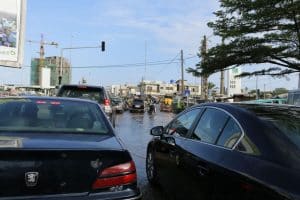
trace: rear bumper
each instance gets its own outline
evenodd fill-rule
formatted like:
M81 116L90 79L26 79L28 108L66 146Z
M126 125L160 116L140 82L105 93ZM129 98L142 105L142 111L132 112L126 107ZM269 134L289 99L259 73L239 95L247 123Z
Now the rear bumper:
M131 108L130 111L137 112L144 112L146 110L143 108Z
M69 194L49 195L30 196L14 197L0 197L0 200L30 200L80 200L141 200L142 196L142 195L138 190L138 192L130 190L125 190L127 191L115 192L111 192L91 193L77 193Z

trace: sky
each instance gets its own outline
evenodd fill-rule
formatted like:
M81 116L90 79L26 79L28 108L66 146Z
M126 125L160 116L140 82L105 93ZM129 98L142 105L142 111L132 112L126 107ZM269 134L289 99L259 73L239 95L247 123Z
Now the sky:
M219 4L217 0L204 1L196 0L185 1L181 0L78 0L27 0L26 32L25 36L26 40L34 40L39 41L42 33L46 42L57 42L59 47L45 46L45 56L60 56L60 48L87 46L99 46L101 41L106 41L106 51L102 52L98 49L85 49L65 50L63 55L70 60L73 67L72 72L72 83L77 83L84 77L89 84L94 84L107 86L115 84L136 84L141 81L143 77L147 80L156 80L168 82L181 79L180 62L180 49L184 51L184 68L193 67L200 61L197 55L200 43L205 34L208 38L208 47L211 47L221 40L214 36L211 29L207 27L207 23L215 19L213 12L219 10ZM25 42L25 49L24 66L20 69L15 69L0 67L0 84L30 84L30 62L32 58L39 56L39 44ZM297 74L292 74L288 78L276 79L269 77L258 77L258 88L269 90L279 87L284 87L294 90L297 86ZM254 89L256 84L256 78L242 78L242 88ZM185 79L191 84L199 84L200 80L185 72ZM219 73L210 76L209 80L219 85ZM259 69L266 66L248 66L244 70ZM101 66L92 68L90 66Z

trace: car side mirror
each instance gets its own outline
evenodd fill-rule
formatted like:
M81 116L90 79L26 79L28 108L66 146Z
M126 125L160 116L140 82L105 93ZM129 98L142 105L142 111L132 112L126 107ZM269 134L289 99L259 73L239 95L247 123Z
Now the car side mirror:
M163 134L163 130L164 130L163 126L155 126L157 127L153 127L150 131L150 134L154 136L162 136Z

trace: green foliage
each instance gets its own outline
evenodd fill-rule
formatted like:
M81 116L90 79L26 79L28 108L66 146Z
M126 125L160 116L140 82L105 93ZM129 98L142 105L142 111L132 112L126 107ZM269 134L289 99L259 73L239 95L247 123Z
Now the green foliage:
M300 0L220 0L221 6L221 10L215 12L217 19L213 22L208 23L208 26L212 28L215 35L222 37L226 41L209 49L202 61L196 65L196 69L189 68L187 71L198 76L202 74L212 74L228 67L242 66L248 64L260 64L264 63L279 66L277 67L271 67L250 73L246 72L239 76L264 75L280 76L300 71ZM203 58L203 54L198 56Z
M208 82L208 89L210 90L214 88L215 86L216 85L212 82Z
M273 92L273 94L274 96L282 94L288 93L288 90L285 88L275 88Z

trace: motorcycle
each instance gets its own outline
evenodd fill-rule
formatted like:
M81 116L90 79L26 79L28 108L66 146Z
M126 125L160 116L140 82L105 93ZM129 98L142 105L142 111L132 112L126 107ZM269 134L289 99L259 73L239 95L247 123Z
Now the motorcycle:
M154 104L153 103L149 105L148 109L148 113L151 114L156 112L156 108Z

